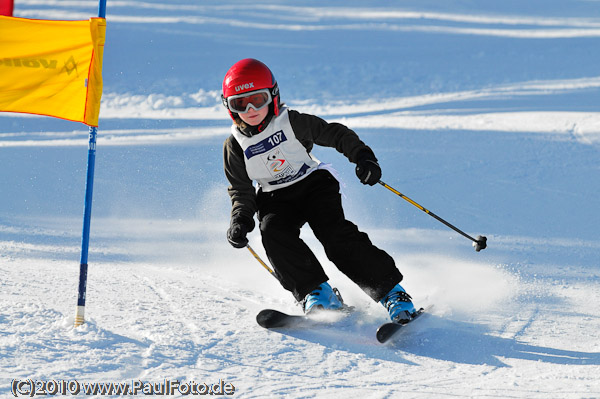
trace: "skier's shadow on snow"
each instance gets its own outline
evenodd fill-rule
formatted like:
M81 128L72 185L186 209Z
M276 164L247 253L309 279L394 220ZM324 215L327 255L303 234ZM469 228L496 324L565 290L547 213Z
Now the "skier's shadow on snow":
M477 365L489 365L497 367L510 367L499 358L527 360L566 365L600 365L600 353L576 351L540 346L519 341L518 338L504 338L491 335L486 325L450 320L434 315L428 315L417 323L409 325L391 341L383 345L376 342L373 326L347 326L336 326L324 327L308 330L280 330L281 333L300 339L316 343L332 349L362 354L383 360L415 365L417 363L406 358L407 353L430 358L458 363Z
M422 325L391 343L390 347L421 356L460 363L478 365L485 364L500 367L509 367L499 358L528 360L565 365L600 365L600 353L567 350L537 345L520 341L516 338L504 338L491 335L485 325L449 320L433 315L427 318Z

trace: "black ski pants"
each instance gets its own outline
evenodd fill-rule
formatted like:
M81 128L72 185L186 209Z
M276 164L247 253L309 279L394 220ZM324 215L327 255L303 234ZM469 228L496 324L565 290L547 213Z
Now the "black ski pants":
M278 278L284 288L292 292L297 301L302 301L306 295L328 279L321 265L311 250L300 237L301 227L307 222L315 236L321 243L329 260L343 273L359 286L374 300L378 301L403 279L392 257L372 244L367 234L359 231L356 225L345 219L339 191L339 182L326 170L316 170L302 180L290 186L270 192L259 191L257 199L258 215L264 248Z

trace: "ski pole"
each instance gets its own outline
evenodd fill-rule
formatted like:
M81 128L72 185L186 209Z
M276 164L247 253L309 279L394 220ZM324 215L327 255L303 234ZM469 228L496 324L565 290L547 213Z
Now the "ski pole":
M425 208L406 196L390 186L380 180L377 182L392 192L434 218L448 227L452 229L467 238L473 241L473 246L477 252L487 247L487 237L479 235L476 239L472 237L446 221L432 212Z
M275 276L275 274L273 270L263 261L257 253L253 250L249 244L247 244L246 247L251 253L258 262L272 275Z

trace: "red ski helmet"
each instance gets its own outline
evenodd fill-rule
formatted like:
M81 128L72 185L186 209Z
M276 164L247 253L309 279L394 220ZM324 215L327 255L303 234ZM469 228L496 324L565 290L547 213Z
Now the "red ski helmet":
M233 120L235 116L228 106L227 98L231 96L252 92L257 90L268 89L272 97L273 111L275 115L279 115L279 92L276 80L270 69L263 63L255 59L249 58L238 61L232 66L225 75L222 86L222 100L224 105L228 110Z

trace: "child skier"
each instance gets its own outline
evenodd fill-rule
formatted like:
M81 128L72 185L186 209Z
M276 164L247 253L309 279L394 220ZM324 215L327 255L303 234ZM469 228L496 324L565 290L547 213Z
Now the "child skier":
M306 314L317 309L339 309L343 307L339 294L329 285L327 276L314 254L300 237L300 229L306 222L324 247L327 256L335 266L366 292L373 300L378 301L387 309L392 320L400 323L409 321L416 313L410 297L399 283L403 277L388 254L372 244L367 234L359 231L356 225L345 219L337 179L310 153L314 144L335 148L356 165L356 173L361 182L371 186L378 183L382 173L373 151L361 141L355 132L338 123L328 123L318 117L288 109L280 101L278 85L270 69L260 61L253 59L243 59L232 66L224 77L222 100L233 121L230 135L224 143L224 171L230 184L228 190L232 203L231 220L227 235L228 242L237 249L248 245L246 235L255 228L254 216L256 212L263 244L276 276L284 288L292 293ZM258 191L254 188L253 181L257 181Z

